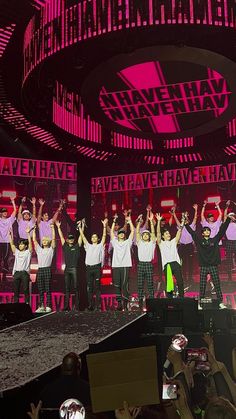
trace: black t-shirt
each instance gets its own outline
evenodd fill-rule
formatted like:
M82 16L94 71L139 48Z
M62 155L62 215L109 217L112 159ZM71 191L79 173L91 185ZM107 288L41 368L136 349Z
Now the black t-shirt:
M80 253L80 248L78 244L79 243L76 243L71 246L67 245L69 244L65 242L63 246L64 255L66 268L73 268L78 266L78 262Z

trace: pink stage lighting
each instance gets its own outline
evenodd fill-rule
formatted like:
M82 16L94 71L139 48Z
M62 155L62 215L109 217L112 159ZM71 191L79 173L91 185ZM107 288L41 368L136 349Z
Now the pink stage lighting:
M217 202L221 201L221 197L219 196L211 196L207 197L207 203L212 204L210 203L215 204L215 202Z
M4 198L16 198L16 191L11 191L5 190L3 191L2 192L1 197Z
M175 205L175 203L173 199L168 199L170 200L162 200L161 203L161 207L171 207Z

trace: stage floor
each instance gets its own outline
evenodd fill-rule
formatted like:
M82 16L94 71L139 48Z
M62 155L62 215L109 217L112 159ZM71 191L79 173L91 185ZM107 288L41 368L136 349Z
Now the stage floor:
M61 364L63 358L68 352L73 351L79 354L89 349L89 344L98 343L121 330L145 315L145 314L130 312L79 312L63 312L51 313L18 325L0 331L1 347L0 370L0 392L2 392L22 386L43 374L44 374Z

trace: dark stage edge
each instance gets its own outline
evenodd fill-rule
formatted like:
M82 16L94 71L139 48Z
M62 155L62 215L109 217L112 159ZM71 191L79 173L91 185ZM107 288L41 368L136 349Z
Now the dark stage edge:
M26 384L60 365L63 357L69 352L73 351L79 354L89 349L89 344L95 344L100 342L144 316L145 314L130 312L99 312L87 313L70 312L66 313L60 312L48 314L21 324L0 331L1 346L0 369L0 393L17 388Z

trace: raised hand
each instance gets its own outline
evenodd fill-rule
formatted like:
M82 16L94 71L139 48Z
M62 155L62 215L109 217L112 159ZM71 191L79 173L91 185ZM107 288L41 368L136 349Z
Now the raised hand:
M113 217L113 222L116 222L118 218L118 214L116 212Z
M28 416L32 419L38 419L39 417L39 413L42 405L42 401L39 401L38 405L36 406L35 407L34 403L32 403L30 404L31 410L30 412L27 412Z
M32 229L28 226L25 230L27 234L29 234L31 230Z
M61 222L57 220L55 223L58 229L59 227L60 229L61 223Z
M78 222L77 220L77 224L76 222L78 228L81 227L82 223L82 221L80 219Z
M143 221L143 214L140 214L135 221L137 223L142 223Z
M196 212L198 208L198 204L194 204L193 207Z
M150 222L153 221L154 217L154 215L151 210L148 218L148 219Z
M10 200L12 204L15 202L15 197L10 197Z
M203 204L204 208L207 204L207 200L204 200Z
M24 196L23 198L22 196L21 203L25 203L26 201L26 196Z
M50 226L51 229L53 230L55 228L54 223L51 223Z
M156 213L156 217L157 221L161 221L162 217L160 213Z
M131 222L131 217L129 216L128 215L125 219L126 224L130 224Z
M31 205L36 205L36 197L31 197L33 198L29 201L33 204Z
M215 206L218 207L221 201L219 200L215 202Z
M174 214L176 210L176 206L173 206L169 212L171 213L169 214Z
M227 209L230 205L230 202L232 201L228 200L226 203L226 204Z
M102 219L101 221L104 227L106 227L108 223L108 219L106 217L103 221Z
M42 207L45 203L45 199L44 201L41 197L39 200L40 207L41 205Z

